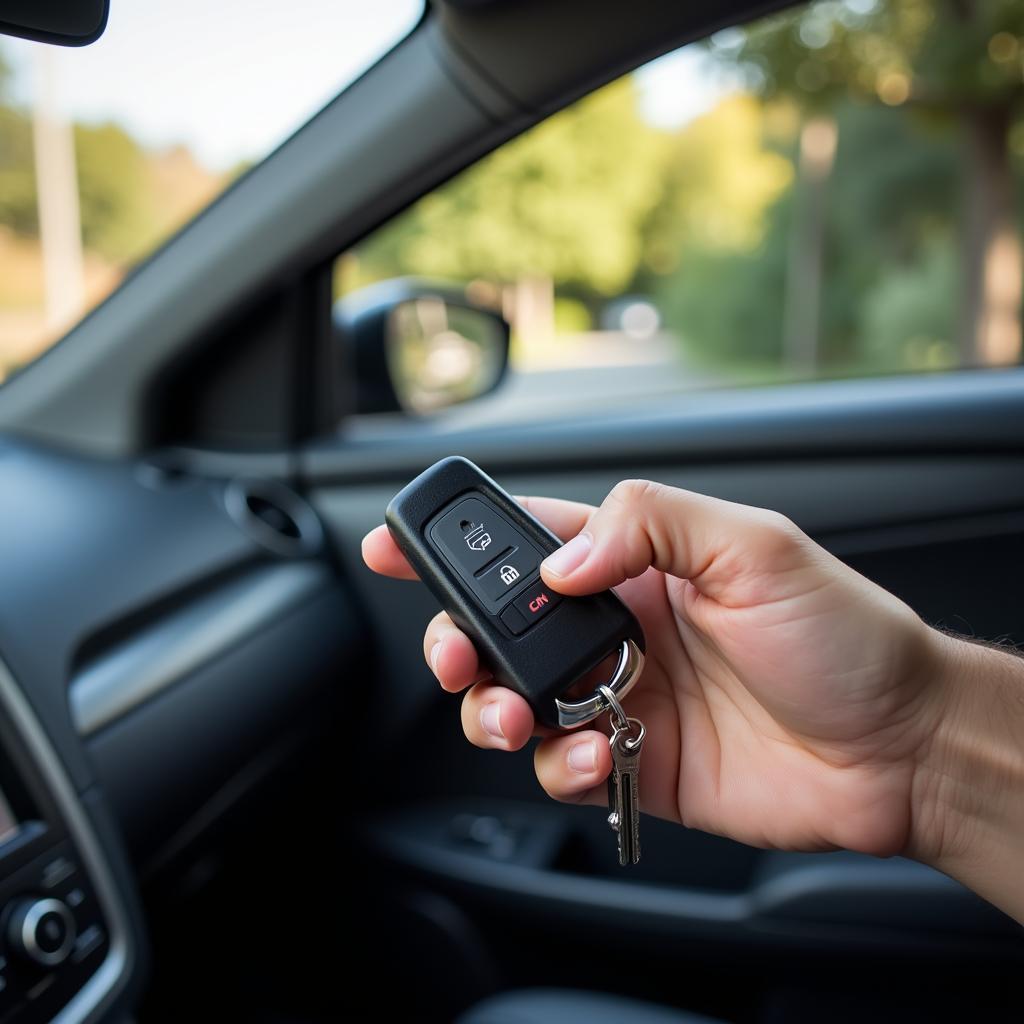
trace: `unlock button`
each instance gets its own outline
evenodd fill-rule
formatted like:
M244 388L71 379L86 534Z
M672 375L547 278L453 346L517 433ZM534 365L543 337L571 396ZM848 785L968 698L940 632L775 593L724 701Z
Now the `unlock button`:
M499 602L503 596L517 589L522 582L535 570L538 564L538 556L534 550L524 545L516 548L505 554L491 567L478 578L479 585L488 598Z

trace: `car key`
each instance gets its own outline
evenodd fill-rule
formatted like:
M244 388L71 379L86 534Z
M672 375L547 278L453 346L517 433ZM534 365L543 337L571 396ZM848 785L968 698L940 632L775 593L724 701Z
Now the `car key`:
M639 763L646 731L642 723L627 716L613 693L604 685L599 688L611 707L613 732L610 742L613 765L608 781L610 815L607 821L617 835L620 867L637 863L640 858L639 827L639 797L638 793Z
M387 506L385 520L396 543L453 620L473 640L482 661L498 683L520 693L532 707L537 720L548 727L569 729L590 721L612 708L606 693L618 704L638 678L643 665L644 634L636 618L612 591L572 598L561 595L546 586L539 574L540 561L561 546L561 541L479 468L463 457L447 457L426 470L400 491ZM616 650L619 658L611 680L585 697L571 697L566 691ZM639 855L633 812L620 806L621 796L612 808L628 826L626 850L630 860L622 860L623 831L619 830L620 863L635 863ZM636 784L637 746L628 777L632 786L626 799L637 815Z

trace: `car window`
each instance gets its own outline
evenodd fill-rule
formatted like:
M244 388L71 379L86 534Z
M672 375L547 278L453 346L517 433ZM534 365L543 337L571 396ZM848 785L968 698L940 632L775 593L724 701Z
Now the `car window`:
M243 171L264 157L412 28L423 12L423 0L379 0L371 5L351 0L293 0L285 9L270 0L123 0L113 3L106 32L93 46L69 50L12 39L0 39L0 380L46 348L121 282L128 270L206 206Z
M501 305L512 325L511 380L475 407L499 418L535 417L703 387L1013 364L1020 360L1022 261L1018 203L1024 147L1021 107L1024 7L995 0L962 5L916 0L827 0L729 29L663 57L567 108L439 188L338 259L335 292L344 297L380 279L413 276L468 284Z

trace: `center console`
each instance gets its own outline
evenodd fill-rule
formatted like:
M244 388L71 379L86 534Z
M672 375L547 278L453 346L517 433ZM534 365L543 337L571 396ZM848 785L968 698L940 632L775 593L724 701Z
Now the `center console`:
M106 853L80 797L67 776L62 763L26 699L4 664L0 661L0 1022L58 1021L70 1024L95 1019L111 1006L126 985L133 961L131 931L126 909Z

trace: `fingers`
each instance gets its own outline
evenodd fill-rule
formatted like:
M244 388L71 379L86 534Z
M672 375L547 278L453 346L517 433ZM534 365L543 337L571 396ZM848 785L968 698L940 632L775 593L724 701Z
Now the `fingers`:
M467 636L458 629L446 613L440 612L432 619L425 632L423 647L424 657L444 689L453 693L471 688L463 701L463 724L466 735L475 745L503 749L518 749L533 735L551 735L556 731L534 722L532 710L524 698L513 691L490 682L491 674L480 666L475 648Z
M475 648L467 636L458 629L446 613L442 612L432 618L425 631L423 641L423 651L425 659L444 689L450 692L458 692L490 675L481 669Z
M490 681L480 666L472 643L443 611L432 619L424 634L423 655L445 690L452 692L466 690L461 709L463 731L470 742L481 748L511 751L520 750L534 734L545 737L535 750L535 770L541 786L550 797L559 801L604 805L607 799L604 783L612 768L607 735L597 731L581 731L565 734L536 723L532 710L524 698L515 692Z
M644 480L629 480L618 483L588 520L583 531L542 562L542 576L549 585L565 594L588 594L609 588L642 574L651 566L668 574L691 581L700 592L721 601L737 583L768 571L779 572L800 548L801 533L785 517L770 511L741 505Z
M585 731L563 734L536 725L531 708L521 696L508 689L489 682L482 682L472 687L463 699L461 718L465 736L477 747L510 751L521 749L535 733L546 735L536 748L534 758L537 777L543 789L555 800L578 803L605 803L607 799L603 784L611 770L611 755L607 736L597 731Z
M581 531L595 511L595 507L588 504L560 499L540 497L516 496L516 500L560 538L567 539L572 538Z
M470 689L463 699L461 712L462 724L465 735L476 746L489 749L517 750L525 745L534 733L535 724L532 710L524 698L512 691L491 682L481 682Z
M537 745L534 757L537 778L545 792L554 799L564 802L593 804L607 804L607 792L605 784L612 767L608 737L597 731L585 731L549 737Z
M366 534L361 543L362 556L367 566L377 573L394 578L413 580L419 577L400 550L391 535L386 525L381 524Z

